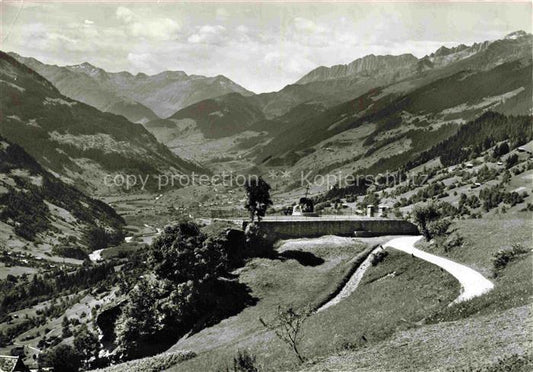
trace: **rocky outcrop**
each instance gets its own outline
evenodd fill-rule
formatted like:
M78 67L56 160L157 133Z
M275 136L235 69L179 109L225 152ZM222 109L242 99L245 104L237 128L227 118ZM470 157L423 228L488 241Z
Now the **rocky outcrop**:
M416 67L417 58L411 54L404 54L397 56L390 55L378 56L372 54L355 60L349 64L343 65L336 65L328 68L322 66L312 71L296 82L299 84L306 84L311 82L338 79L348 77L354 77L361 76L393 74L401 76L411 74Z
M428 56L423 57L421 60L428 60L432 63L432 68L437 68L444 67L450 64L466 58L470 57L487 49L492 42L486 41L481 43L476 43L469 47L463 44L461 44L455 47L449 48L443 46L433 53Z

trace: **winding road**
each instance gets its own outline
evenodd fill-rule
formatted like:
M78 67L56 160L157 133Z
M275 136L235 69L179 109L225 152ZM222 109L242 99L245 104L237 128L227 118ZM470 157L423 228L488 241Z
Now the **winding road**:
M452 275L460 282L462 289L460 296L455 299L451 304L462 302L484 294L492 290L494 286L492 282L487 279L478 272L466 266L442 257L434 255L418 249L414 247L415 243L423 237L421 236L407 236L390 240L384 246L399 250L436 265L447 271Z
M493 289L494 284L478 272L466 266L442 257L434 255L418 249L414 247L415 243L423 237L421 236L406 236L393 239L384 244L383 247L396 249L436 265L442 268L456 278L461 283L461 293L450 305L468 300L486 293ZM335 305L353 293L358 286L364 274L369 267L373 254L383 248L377 247L358 268L347 283L343 288L340 293L317 310L319 312Z

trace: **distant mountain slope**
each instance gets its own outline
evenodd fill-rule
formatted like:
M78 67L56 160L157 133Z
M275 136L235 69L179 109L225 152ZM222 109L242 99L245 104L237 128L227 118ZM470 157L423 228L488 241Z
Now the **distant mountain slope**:
M380 56L370 55L356 60L349 64L330 67L320 67L312 71L293 84L285 87L278 92L264 93L248 97L240 102L244 105L258 107L269 121L286 114L295 107L304 103L319 104L325 108L332 107L360 96L374 89L392 86L396 93L408 92L439 79L467 70L489 70L504 63L516 60L531 60L531 50L532 36L523 32L516 32L500 40L477 43L470 46L461 45L454 48L441 47L434 53L419 59L408 53L398 56ZM205 102L198 106L209 106L209 102ZM182 112L191 112L187 107Z
M222 158L226 161L238 160L248 156L256 146L260 146L274 135L283 131L302 120L311 118L324 110L324 104L310 102L297 105L285 114L268 120L261 110L258 104L239 94L234 93L198 103L179 111L168 119L158 119L144 124L147 130L151 132L159 141L181 156L201 163L215 171L220 170L218 163ZM244 165L245 169L253 164ZM243 166L239 166L239 170L243 170Z
M531 54L531 50L527 51L527 45L531 46L532 36L522 31L518 31L510 34L502 39L493 41L486 41L467 46L463 44L452 48L441 47L433 53L418 59L411 54L376 56L372 54L355 60L349 64L329 67L321 66L313 70L298 80L296 84L306 85L305 84L335 80L351 80L359 83L368 78L384 81L390 81L386 85L429 70L440 69L464 60L466 64L460 64L461 68L480 69L489 69L505 62L517 59Z
M491 112L487 112L478 118L469 122L461 127L456 134L439 143L420 155L417 159L409 164L409 168L419 165L436 158L440 158L442 165L454 165L466 160L474 154L487 150L496 143L503 141L510 141L511 148L519 146L531 141L533 137L532 124L532 116L506 116L499 113Z
M487 111L477 118L462 125L454 134L443 139L433 139L433 145L426 151L420 153L412 151L406 154L400 154L382 159L382 162L359 168L354 174L361 175L376 174L386 169L392 172L399 172L411 176L422 171L429 164L439 164L446 167L463 163L470 159L482 158L484 152L493 153L495 144L506 142L511 149L530 143L533 138L531 115L509 116L491 111ZM361 187L361 184L348 183L328 191L326 197L340 197L351 194L358 194L365 191L365 187ZM496 163L496 159L486 160L487 163ZM528 177L522 177L525 181Z
M532 62L517 61L505 63L487 71L465 71L434 81L408 93L398 92L394 86L374 90L356 99L331 108L311 119L302 121L277 135L260 149L256 149L257 163L291 166L295 169L310 170L317 173L346 166L352 169L367 168L373 164L380 165L382 171L387 169L386 157L401 156L404 161L409 161L413 155L425 150L455 133L465 121L474 119L488 110L498 111L507 114L531 114L532 86L531 82Z
M174 120L191 119L195 121L198 128L206 138L215 138L231 136L251 128L252 124L265 118L260 109L240 94L234 93L212 99L203 101L188 107L177 112L169 118Z
M298 81L308 91L320 92L322 95L330 97L333 104L338 104L359 96L373 89L395 84L396 92L402 91L406 92L441 78L452 75L464 70L489 70L503 63L521 59L527 60L531 58L531 45L533 41L532 35L519 30L499 40L476 43L470 46L460 45L454 48L441 47L433 53L418 60L411 55L389 56L369 56L358 59L348 65L334 66L330 68L320 67L311 72Z
M189 75L181 71L167 71L151 76L141 73L133 75L128 72L111 73L87 63L69 66L58 66L44 64L33 58L26 58L13 53L9 54L30 67L50 81L66 96L93 106L101 110L125 116L131 121L142 123L155 119L168 117L180 109L200 101L229 93L236 92L246 95L253 94L224 76L208 77L196 75Z
M488 109L508 114L527 114L531 112L531 80L528 76L532 58L531 46L533 39L531 34L516 32L500 40L477 43L470 46L460 45L454 48L442 48L419 60L409 54L398 56L370 56L355 61L349 65L320 68L310 73L295 84L287 86L280 91L245 97L234 94L221 96L214 100L205 100L179 111L167 121L152 121L146 127L161 141L178 153L186 147L187 158L208 161L223 158L231 162L245 160L245 167L254 163L269 166L294 166L303 170L314 169L322 171L346 167L357 168L365 162L378 162L382 155L391 156L397 152L420 151L433 143L455 133L459 125L480 115Z
M101 112L91 106L66 98L49 82L31 69L4 53L0 53L0 82L3 94L0 98L2 114L0 125L0 134L9 140L20 145L47 169L51 170L69 182L74 182L86 190L99 191L108 190L103 180L107 174L155 175L161 173L187 173L198 168L176 156L160 143L140 124L133 124L121 116Z
M66 184L45 170L26 152L20 146L11 143L0 136L0 223L3 227L0 231L0 241L2 246L6 246L8 240L14 241L16 236L22 240L46 242L53 246L57 245L63 241L90 248L95 248L95 244L103 244L121 241L122 236L121 231L124 221L113 209L104 203L88 197L73 187ZM98 243L91 235L98 229L102 238Z
M177 111L183 108L206 99L214 98L225 94L238 93L247 96L254 94L224 76L220 75L213 77L207 77L196 75L188 75L181 71L166 71L156 75L150 76L144 74L130 75L126 73L114 74L109 74L112 83L122 94L127 95L133 99L151 108L159 117L164 118L169 117Z
M319 103L326 106L330 106L339 102L335 95L330 94L306 85L291 84L276 92L264 93L253 96L248 98L248 100L259 106L267 118L272 119L286 114L293 108L303 103Z

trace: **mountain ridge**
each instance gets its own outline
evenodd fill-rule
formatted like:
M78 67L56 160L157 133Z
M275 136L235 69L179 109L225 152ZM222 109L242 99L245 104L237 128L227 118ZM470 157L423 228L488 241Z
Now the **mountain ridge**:
M23 63L28 65L53 83L61 93L68 97L93 106L101 110L124 116L132 122L144 123L155 119L168 117L180 109L194 103L228 93L237 92L247 95L254 94L223 75L209 77L200 75L188 74L182 71L163 71L157 74L149 75L141 72L134 75L126 71L110 72L86 62L75 65L58 66L43 63L32 57L24 57L10 51L8 54Z
M206 100L178 111L172 118L179 118L182 124L186 121L187 133L195 127L206 135L202 142L196 138L197 144L210 143L209 147L219 151L228 151L229 158L254 157L254 163L262 164L266 158L290 156L291 161L280 161L285 165L301 158L303 154L295 155L288 150L313 151L303 149L298 145L314 130L308 126L322 116L327 126L340 127L335 121L329 122L331 115L339 120L348 121L354 114L354 109L370 107L376 108L389 99L393 102L423 87L440 80L456 76L466 82L469 75L491 70L508 62L521 61L527 65L531 59L531 34L517 33L514 37L488 42L476 43L470 46L462 45L452 48L441 47L429 55L419 59L409 54L399 58L406 62L397 69L380 71L379 74L360 74L353 76L288 85L278 92L259 94L239 99L239 112L257 112L257 115L241 116L236 112L232 116L231 107L236 107L232 95L216 97L219 109ZM521 99L527 96L529 87L523 87L526 91L514 91L522 87L517 82L508 92L499 92L502 96L509 95L505 110L511 113L524 114L527 100ZM178 137L184 135L174 123L167 123L164 127L159 123L148 124L147 128L163 143L179 143ZM225 137L228 142L234 142L233 148L226 143L220 147L209 138L209 133L217 133L217 140L224 136L224 130L229 124L232 129ZM287 154L268 151L262 157L264 150L278 147L277 143L287 143ZM336 131L327 129L319 137L326 142L329 136L341 135ZM497 99L473 95L473 100L481 105L490 104L485 100ZM460 119L471 119L469 112L454 114ZM239 129L248 137L244 141L236 140ZM312 108L310 116L305 113L306 108ZM373 56L366 61L374 61L380 57ZM469 86L457 89L469 91ZM202 153L202 161L206 161L206 154ZM331 154L324 154L324 158L332 158ZM218 111L219 116L209 117ZM462 102L468 106L474 102ZM390 56L389 60L394 61L396 57ZM245 143L249 147L243 152ZM493 72L497 77L501 72ZM315 123L321 128L323 123ZM181 145L172 148L181 149ZM232 117L232 123L227 121Z
M500 39L475 43L469 46L462 44L450 48L443 46L439 47L436 51L428 55L418 58L409 53L397 55L378 55L370 54L356 59L349 63L333 65L329 67L325 66L320 66L312 70L296 81L296 84L305 84L320 81L331 80L346 77L355 77L361 73L366 74L371 72L375 72L382 68L387 68L397 70L399 76L405 75L419 71L424 62L428 61L441 67L461 59L467 58L472 55L488 48L494 42L502 40L513 40L530 37L533 35L520 30L511 33ZM455 55L453 59L450 55Z
M316 81L330 80L361 74L377 73L381 69L392 69L400 75L403 71L407 72L412 69L418 60L414 55L409 53L398 55L377 55L371 54L357 59L347 64L340 64L329 67L321 66L311 71L296 82L296 84L304 84Z
M21 146L45 168L53 173L61 176L64 181L76 184L84 191L101 191L109 189L102 181L107 174L133 174L188 173L192 171L203 171L203 169L182 159L156 140L142 125L131 123L122 116L102 112L91 106L65 97L49 82L36 72L5 53L0 52L0 82L5 93L0 99L2 114L0 121L0 134L10 141Z

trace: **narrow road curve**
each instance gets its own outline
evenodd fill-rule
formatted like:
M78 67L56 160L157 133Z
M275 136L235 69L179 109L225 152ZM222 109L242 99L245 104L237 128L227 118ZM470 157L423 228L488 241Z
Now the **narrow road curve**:
M462 289L460 296L455 299L451 304L462 302L484 294L492 290L494 286L492 282L487 279L478 272L466 266L442 257L425 252L414 247L415 243L423 237L421 236L407 236L390 240L384 246L399 250L436 265L447 271L452 275L460 282Z

